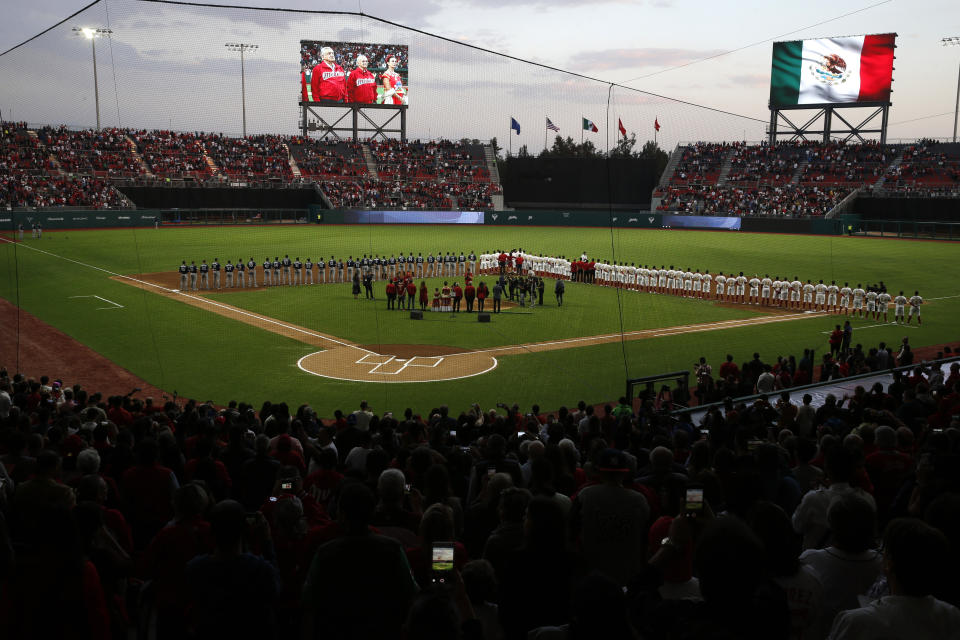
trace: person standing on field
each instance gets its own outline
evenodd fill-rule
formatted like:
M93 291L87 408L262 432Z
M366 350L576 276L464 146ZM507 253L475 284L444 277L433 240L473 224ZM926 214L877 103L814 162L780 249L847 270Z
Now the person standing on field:
M200 273L201 283L204 288L208 290L210 289L209 280L209 266L204 258L200 266Z
M556 297L558 307L562 307L564 291L565 291L565 285L563 279L558 279L555 283L555 299Z
M501 309L501 301L503 294L503 289L502 280L497 280L493 288L493 313L500 313Z
M252 256L251 256L247 264L247 273L246 277L247 281L247 284L252 286L253 288L257 288L256 269L256 262ZM242 266L242 260L238 259L238 264Z
M922 322L920 315L920 307L924 302L918 291L915 291L915 294L909 299L910 309L910 313L906 320L908 325L915 315L919 326Z
M187 290L188 286L188 278L189 268L184 259L178 269L180 276L180 290L182 291ZM21 225L20 231L22 234L22 223Z
M198 290L197 282L198 274L198 269L195 261L192 261L189 268L190 282L190 288L194 291Z
M229 258L224 266L225 278L225 286L228 288L233 288L234 278L234 266Z
M211 269L213 273L214 287L217 289L221 289L221 266L217 257L216 256L211 264Z

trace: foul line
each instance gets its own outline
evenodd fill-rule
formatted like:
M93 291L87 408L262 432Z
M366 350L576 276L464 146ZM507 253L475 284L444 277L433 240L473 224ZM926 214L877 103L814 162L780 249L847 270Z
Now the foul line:
M11 244L19 244L19 246L81 266L108 274L115 277L158 289L167 293L181 295L187 298L241 315L319 339L329 341L341 346L353 348L370 353L374 352L294 325L290 325L274 319L200 297L191 295L177 289L171 289L154 283L111 271L97 266L82 262L24 244L15 243L5 238L0 238L4 242Z
M96 295L77 295L75 296L69 296L70 299L83 298L95 298L114 306L109 307L100 307L94 309L96 310L111 310L116 309L125 308L125 306L115 302L101 297Z

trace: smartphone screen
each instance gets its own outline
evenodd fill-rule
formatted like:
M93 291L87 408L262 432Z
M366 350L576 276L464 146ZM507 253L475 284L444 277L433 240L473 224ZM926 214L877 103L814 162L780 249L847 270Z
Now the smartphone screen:
M431 567L434 575L432 580L437 583L445 583L447 579L447 574L454 569L454 544L451 542L439 542L433 544L432 549Z
M702 512L703 508L703 487L687 487L685 493L685 512L694 514Z
M294 483L290 482L282 482L281 485L281 489L284 490L291 490Z

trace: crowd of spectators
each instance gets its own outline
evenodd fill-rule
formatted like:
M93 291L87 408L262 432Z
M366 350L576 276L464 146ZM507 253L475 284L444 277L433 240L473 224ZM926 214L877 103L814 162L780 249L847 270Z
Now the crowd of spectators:
M768 184L746 187L727 185L683 185L671 186L664 192L658 210L696 215L730 215L739 216L790 217L823 216L851 192L851 188L834 185L814 185Z
M276 179L288 182L294 177L290 164L287 144L288 138L281 136L269 135L249 136L245 138L230 138L220 135L208 135L203 142L206 152L220 170L230 178Z
M882 190L919 197L951 197L960 183L960 145L923 141L907 147L870 141L853 144L838 142L783 142L774 146L739 143L723 144L697 143L684 147L677 165L666 185L655 192L653 196L662 198L659 210L712 215L822 216L854 189L882 184ZM724 164L728 166L727 174L723 173Z
M872 184L882 177L888 165L897 154L897 147L890 145L880 145L877 141L850 145L836 142L826 144L806 145L806 165L799 181L803 183L815 183L826 184L837 183Z
M916 144L907 146L904 150L901 163L887 171L886 182L892 185L946 187L951 187L960 184L960 144L939 144L933 141L921 141Z
M141 161L134 155L131 140L127 137L126 130L116 128L73 130L62 127L44 127L36 131L38 140L55 159L61 173L93 175L102 178L132 177L143 173Z
M362 54L368 58L370 72L385 71L387 67L386 61L390 57L397 57L397 71L402 73L405 80L409 63L408 46L404 45L371 44L363 43L343 43L335 42L315 43L301 44L301 57L302 63L311 69L321 61L320 50L323 46L329 46L334 50L335 60L348 72L356 66L357 57Z
M726 183L777 184L786 184L791 181L803 156L802 150L796 145L788 144L780 144L773 147L765 144L759 145L735 144L730 157L730 170L726 179Z
M51 207L72 206L98 209L126 207L130 204L123 195L108 182L100 179L85 176L71 177L49 176L51 177L21 175L0 175L0 207Z
M134 140L143 159L147 164L152 174L162 178L190 178L202 180L211 175L211 170L205 158L204 142L214 138L213 134L193 133L184 133L164 130L140 131L130 131L128 135Z
M298 137L294 137L289 140L289 147L302 176L318 178L325 181L340 178L354 178L367 177L369 173L362 151L362 145L355 142L329 141Z
M378 411L363 402L352 414L337 410L325 420L309 405L230 403L226 406L94 393L75 383L0 373L0 635L11 638L126 638L139 619L161 638L230 637L428 638L669 638L684 639L731 638L947 638L960 627L956 578L960 537L960 385L960 364L945 371L924 370L819 406L785 395L777 405L728 401L694 425L670 415L667 405L651 397L596 408L583 402L551 412L510 406ZM760 386L771 370L757 356L733 374ZM434 571L433 548L453 543L452 570Z
M378 177L385 179L419 180L453 182L490 182L490 177L482 146L459 143L444 140L423 142L417 141L403 143L398 140L371 140L369 145L377 166Z
M719 143L697 142L685 148L670 180L670 184L711 184L716 182L725 159L732 150L744 145L740 143Z

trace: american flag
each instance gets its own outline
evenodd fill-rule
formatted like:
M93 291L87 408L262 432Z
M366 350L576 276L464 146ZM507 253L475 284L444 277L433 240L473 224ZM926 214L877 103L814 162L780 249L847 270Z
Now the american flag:
M557 127L547 116L546 121L546 128L549 130L556 131L554 132L559 132L559 127Z

